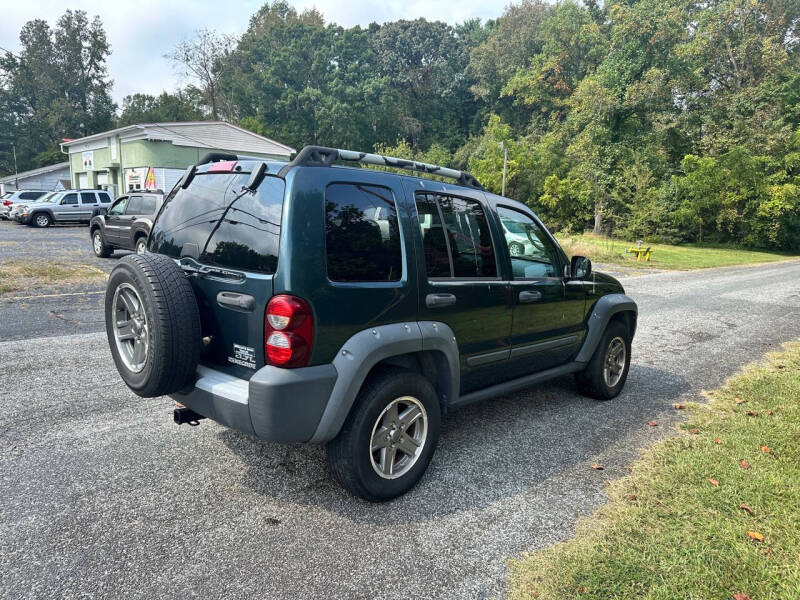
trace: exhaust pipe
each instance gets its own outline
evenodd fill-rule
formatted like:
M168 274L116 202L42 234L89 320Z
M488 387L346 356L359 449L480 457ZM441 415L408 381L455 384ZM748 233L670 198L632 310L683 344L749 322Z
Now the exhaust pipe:
M176 424L180 425L185 423L191 426L195 426L199 425L199 420L207 418L197 413L186 407L179 407L174 409L173 417Z

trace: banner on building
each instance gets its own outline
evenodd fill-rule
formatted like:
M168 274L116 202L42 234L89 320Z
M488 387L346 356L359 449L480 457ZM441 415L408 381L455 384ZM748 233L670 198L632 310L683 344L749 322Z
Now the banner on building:
M86 171L92 171L94 166L93 155L93 151L83 151L82 154L82 159L83 169Z

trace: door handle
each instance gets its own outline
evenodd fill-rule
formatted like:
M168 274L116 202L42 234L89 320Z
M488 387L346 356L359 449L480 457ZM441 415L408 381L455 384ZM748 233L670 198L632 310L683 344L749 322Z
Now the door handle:
M426 305L428 308L432 308L450 306L456 303L456 296L449 293L436 293L426 295Z
M519 297L520 303L529 303L539 301L542 297L541 292L533 290L535 291L524 291L520 292Z

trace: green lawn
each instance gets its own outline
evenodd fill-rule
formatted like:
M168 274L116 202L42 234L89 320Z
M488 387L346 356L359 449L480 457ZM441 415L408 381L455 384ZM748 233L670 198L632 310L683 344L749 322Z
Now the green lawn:
M510 599L706 599L723 600L748 597L752 599L800 599L800 343L793 343L781 354L772 355L768 364L750 367L709 396L709 404L687 405L688 423L681 427L681 433L648 449L634 466L631 475L609 485L610 502L579 524L574 539L510 562Z
M637 245L635 243L587 234L558 236L559 241L568 256L579 255L588 256L593 262L617 264L636 267L681 270L750 264L792 259L800 257L787 254L712 245L684 245L650 244L642 243L643 247L650 246L653 250L650 262L637 262L635 255L626 253L627 248Z

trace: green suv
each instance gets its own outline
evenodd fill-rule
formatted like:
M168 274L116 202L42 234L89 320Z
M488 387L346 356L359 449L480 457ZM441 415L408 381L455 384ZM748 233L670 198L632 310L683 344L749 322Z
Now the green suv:
M195 424L204 417L266 440L326 444L332 475L351 493L372 501L385 501L409 491L423 475L436 447L442 417L459 406L511 392L573 372L580 392L603 401L618 396L626 382L638 309L614 278L592 271L589 259L568 256L526 205L486 192L470 174L432 165L359 152L309 146L288 164L215 153L189 169L165 200L155 219L145 254L124 256L110 274L105 301L107 335L114 360L125 383L140 397L171 396L177 403L175 422ZM363 164L408 169L437 177L433 179L367 168Z

